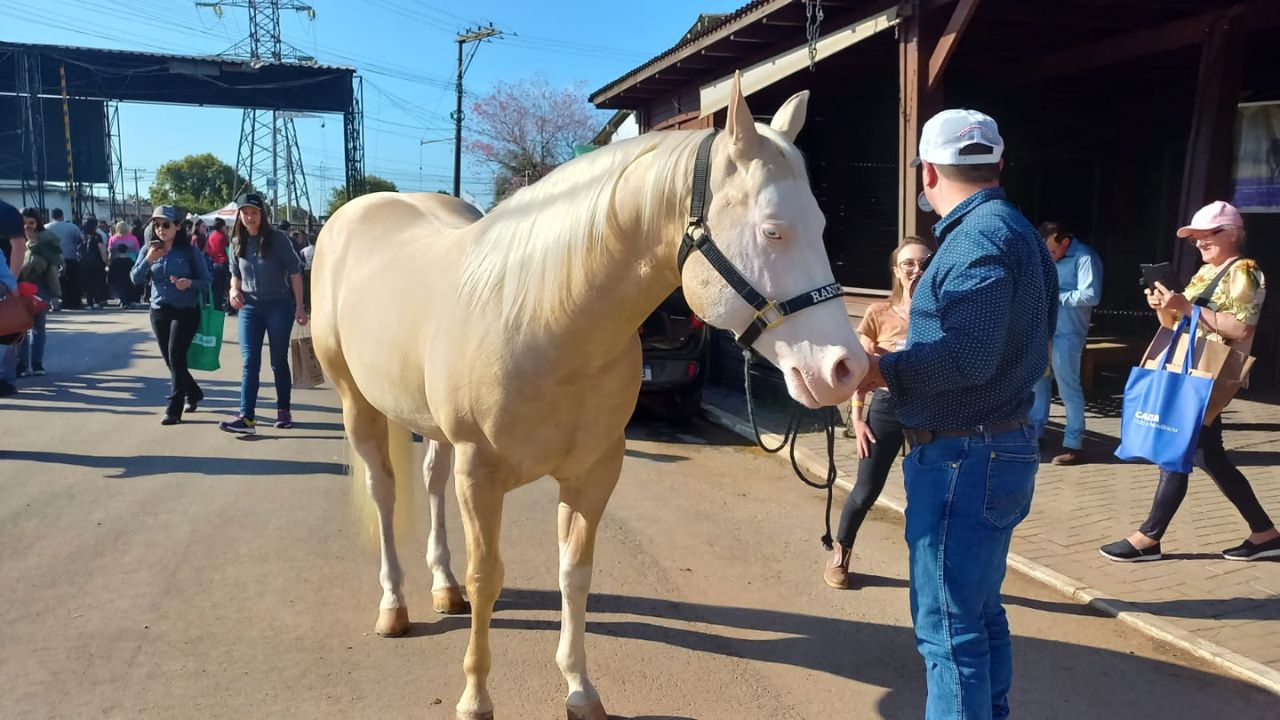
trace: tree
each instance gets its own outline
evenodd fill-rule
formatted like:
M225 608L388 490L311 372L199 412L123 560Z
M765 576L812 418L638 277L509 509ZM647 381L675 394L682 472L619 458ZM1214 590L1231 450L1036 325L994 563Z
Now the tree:
M387 191L392 192L399 192L395 183L375 175L365 175L365 181L366 193ZM347 189L344 185L333 188L331 193L327 212L330 216L349 200Z
M466 143L469 153L486 161L495 168L494 201L500 201L518 189L536 181L574 156L574 145L589 142L599 128L598 114L587 102L583 86L563 87L552 86L544 77L536 76L512 83L498 82L494 91L473 103L469 118L473 120L471 127L477 138Z
M210 153L189 156L163 164L157 171L156 180L150 187L151 202L155 205L174 205L184 211L205 212L221 207L233 199L233 193L245 184L244 179L235 172L234 168Z

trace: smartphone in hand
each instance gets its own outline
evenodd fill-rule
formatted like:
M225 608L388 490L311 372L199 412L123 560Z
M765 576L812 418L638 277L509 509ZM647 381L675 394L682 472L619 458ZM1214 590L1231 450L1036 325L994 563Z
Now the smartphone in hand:
M1154 290L1157 281L1167 289L1173 292L1179 292L1177 276L1171 263L1159 263L1157 264L1140 264L1142 275L1142 285L1148 289Z

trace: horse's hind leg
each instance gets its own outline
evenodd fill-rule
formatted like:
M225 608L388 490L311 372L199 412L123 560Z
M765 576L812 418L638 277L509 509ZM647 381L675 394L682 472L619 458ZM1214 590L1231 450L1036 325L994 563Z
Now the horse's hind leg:
M426 560L433 574L432 594L433 608L436 612L446 614L462 614L469 611L469 606L462 596L459 584L451 569L451 556L448 544L445 521L445 492L452 467L454 454L452 445L428 439L423 474L429 497L431 528L427 543Z
M402 590L403 572L397 555L394 536L395 477L390 454L389 428L387 418L366 401L350 384L337 383L343 399L343 418L348 437L355 451L366 464L366 484L377 510L381 566L379 576L382 592L375 631L379 636L394 637L403 634L409 626L408 613Z
M560 552L560 585L562 592L562 621L561 634L556 660L568 684L569 691L566 700L568 720L607 720L607 715L597 692L588 677L585 644L586 606L592 577L595 541L600 520L620 474L626 441L620 437L601 457L590 470L578 477L559 478L561 487L558 521L558 532Z

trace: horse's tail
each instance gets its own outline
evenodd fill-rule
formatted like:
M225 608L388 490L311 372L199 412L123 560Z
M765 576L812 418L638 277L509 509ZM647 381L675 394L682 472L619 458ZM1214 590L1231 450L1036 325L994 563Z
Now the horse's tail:
M396 537L402 540L415 538L415 489L420 482L421 463L416 462L415 446L410 430L387 419L385 446L391 461L394 476L395 502L393 518L393 530ZM367 481L367 466L361 457L348 442L350 488L353 507L357 520L360 535L366 541L375 545L379 543L380 525L376 506Z

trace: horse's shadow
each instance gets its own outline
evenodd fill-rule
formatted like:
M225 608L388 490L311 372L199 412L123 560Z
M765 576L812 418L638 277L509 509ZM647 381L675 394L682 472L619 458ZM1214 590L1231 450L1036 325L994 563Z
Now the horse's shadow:
M878 716L888 718L918 718L924 713L924 675L911 627L769 609L714 605L601 593L588 598L588 633L658 643L697 652L805 669L889 690L878 701ZM1137 655L1068 642L1015 635L1013 642L1017 671L1013 700L1027 717L1060 718L1064 707L1072 707L1076 717L1101 717L1145 710L1172 717L1185 716L1188 709L1211 706L1221 698L1232 697L1244 701L1265 695L1260 689L1233 679ZM513 588L504 590L495 609L492 628L559 632L559 620L503 617L504 613L559 612L561 596L556 591ZM411 624L407 637L432 637L470 627L469 616L453 616ZM1168 685L1166 692L1143 693L1140 701L1131 694L1135 676ZM1035 607L1024 598L1008 597L1006 603ZM1045 612L1061 612L1048 605ZM642 716L655 720L665 716Z

